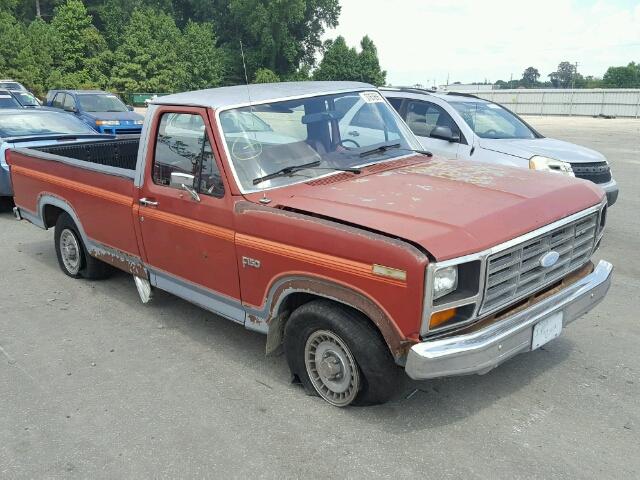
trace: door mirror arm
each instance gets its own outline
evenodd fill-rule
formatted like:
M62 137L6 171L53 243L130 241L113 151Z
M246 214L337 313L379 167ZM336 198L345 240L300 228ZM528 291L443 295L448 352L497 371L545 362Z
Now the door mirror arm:
M199 195L194 188L191 187L185 184L181 184L181 188L189 193L193 200L197 202L198 202L202 201Z

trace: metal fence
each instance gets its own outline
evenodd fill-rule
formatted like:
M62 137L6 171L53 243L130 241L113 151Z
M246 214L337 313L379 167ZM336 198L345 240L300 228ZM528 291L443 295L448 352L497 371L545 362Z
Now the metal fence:
M515 89L513 90L498 90L474 92L477 96L503 105L518 114L531 115L606 116L640 118L640 89L530 89Z

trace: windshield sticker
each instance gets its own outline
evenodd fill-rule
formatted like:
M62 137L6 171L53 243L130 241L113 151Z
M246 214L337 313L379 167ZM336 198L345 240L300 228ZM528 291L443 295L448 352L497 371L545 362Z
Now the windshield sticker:
M115 98L113 99L117 98L115 95L109 94L111 95L106 95L107 98Z
M498 105L489 103L488 105L487 103L487 107L489 108L496 109L500 109L502 108Z
M4 94L0 95L0 98L12 98L11 95L7 95Z
M377 92L362 92L361 91L360 96L366 103L379 103L384 102L384 101L381 95Z

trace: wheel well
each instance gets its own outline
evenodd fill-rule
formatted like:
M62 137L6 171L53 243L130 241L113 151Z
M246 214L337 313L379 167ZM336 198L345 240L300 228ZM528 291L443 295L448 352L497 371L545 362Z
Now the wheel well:
M281 333L284 332L284 328L292 313L298 308L305 304L315 300L323 300L331 302L338 306L352 311L362 317L374 330L383 342L389 346L378 326L367 314L359 309L335 299L322 296L317 294L302 292L293 292L284 299L278 308L277 317L280 325L278 329Z
M59 217L62 213L66 213L62 208L52 205L44 205L43 214L43 218L44 224L47 229L53 227L56 223Z

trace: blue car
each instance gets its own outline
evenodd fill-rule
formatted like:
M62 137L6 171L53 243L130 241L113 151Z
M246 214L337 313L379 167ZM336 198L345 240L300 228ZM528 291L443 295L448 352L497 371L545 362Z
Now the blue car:
M10 176L9 168L6 161L6 153L10 148L47 146L61 144L68 142L95 141L96 139L115 138L114 136L102 135L72 115L51 109L32 109L16 107L12 109L0 109L0 199L13 196L13 191Z
M97 90L52 90L47 93L46 105L73 114L100 133L120 135L127 134L141 134L144 117L138 113L132 112L133 108L124 104L117 96L108 92Z

